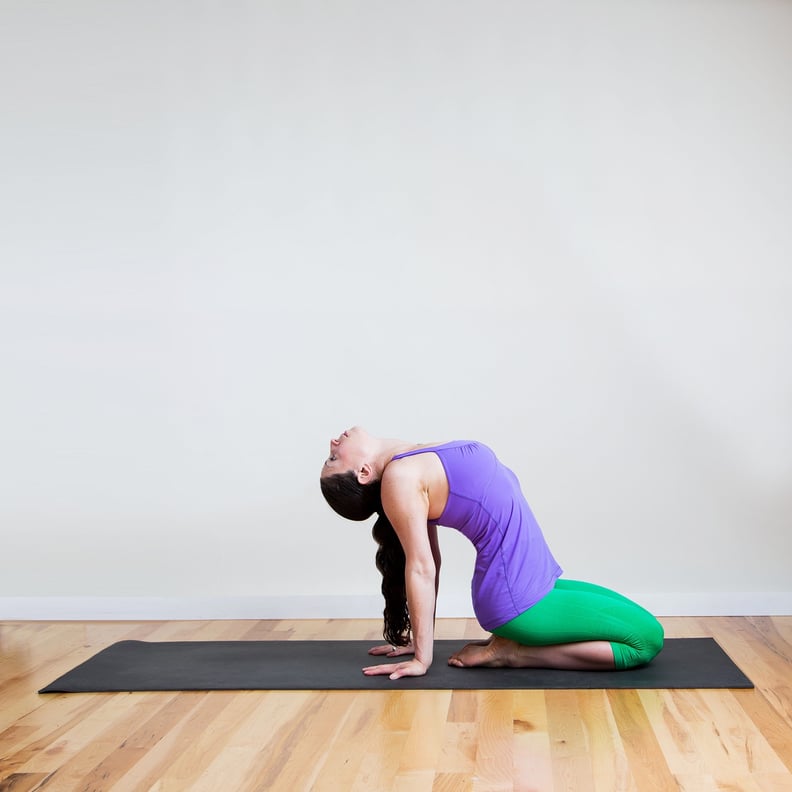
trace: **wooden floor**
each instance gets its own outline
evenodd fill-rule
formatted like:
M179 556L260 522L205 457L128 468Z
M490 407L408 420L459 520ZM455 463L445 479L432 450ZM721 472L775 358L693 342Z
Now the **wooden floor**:
M171 640L356 638L377 641L379 625L372 621L281 621L0 623L0 790L20 792L30 790L208 790L212 792L327 790L331 792L389 790L572 790L613 792L617 790L765 790L772 792L792 791L792 617L663 619L668 637L713 636L757 686L755 690L224 692L37 695L37 690L105 646L122 639ZM470 620L440 620L437 638L481 637L481 630Z

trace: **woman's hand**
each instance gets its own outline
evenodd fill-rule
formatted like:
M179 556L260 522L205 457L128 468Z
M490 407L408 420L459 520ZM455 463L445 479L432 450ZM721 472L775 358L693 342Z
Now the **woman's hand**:
M413 644L411 642L403 647L395 646L390 644L386 645L375 646L368 650L368 655L379 656L396 657L415 653Z
M389 664L374 666L363 668L363 673L368 676L388 674L390 679L393 680L408 676L421 676L427 674L428 666L415 658L411 660L394 664Z

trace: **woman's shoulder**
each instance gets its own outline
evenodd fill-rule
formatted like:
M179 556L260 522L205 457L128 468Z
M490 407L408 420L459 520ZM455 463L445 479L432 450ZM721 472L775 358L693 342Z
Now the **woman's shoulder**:
M382 483L384 487L389 483L399 482L403 483L412 480L420 481L424 480L427 474L443 468L439 457L433 452L447 444L425 444L408 451L394 456L385 467L382 476Z
M450 441L425 443L416 444L413 448L398 454L393 457L394 460L433 452L440 452L461 447L481 447L484 445L478 441L470 440L454 440Z

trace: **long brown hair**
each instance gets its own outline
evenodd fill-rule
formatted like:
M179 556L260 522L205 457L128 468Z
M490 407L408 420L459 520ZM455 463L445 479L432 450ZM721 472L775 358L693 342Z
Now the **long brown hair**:
M378 516L372 528L372 535L378 546L375 558L376 565L382 576L381 590L385 600L383 635L386 641L396 646L404 646L409 643L411 626L407 602L405 580L405 555L399 539L392 525L383 511L381 499L381 486L378 480L365 485L359 482L354 470L320 478L321 491L331 508L345 518L358 521L367 519L376 512Z

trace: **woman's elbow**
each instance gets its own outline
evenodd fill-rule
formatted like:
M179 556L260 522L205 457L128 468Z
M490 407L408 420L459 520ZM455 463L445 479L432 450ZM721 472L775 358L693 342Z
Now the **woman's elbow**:
M434 581L439 571L439 566L432 561L407 563L405 570L405 577L417 580L429 580Z

